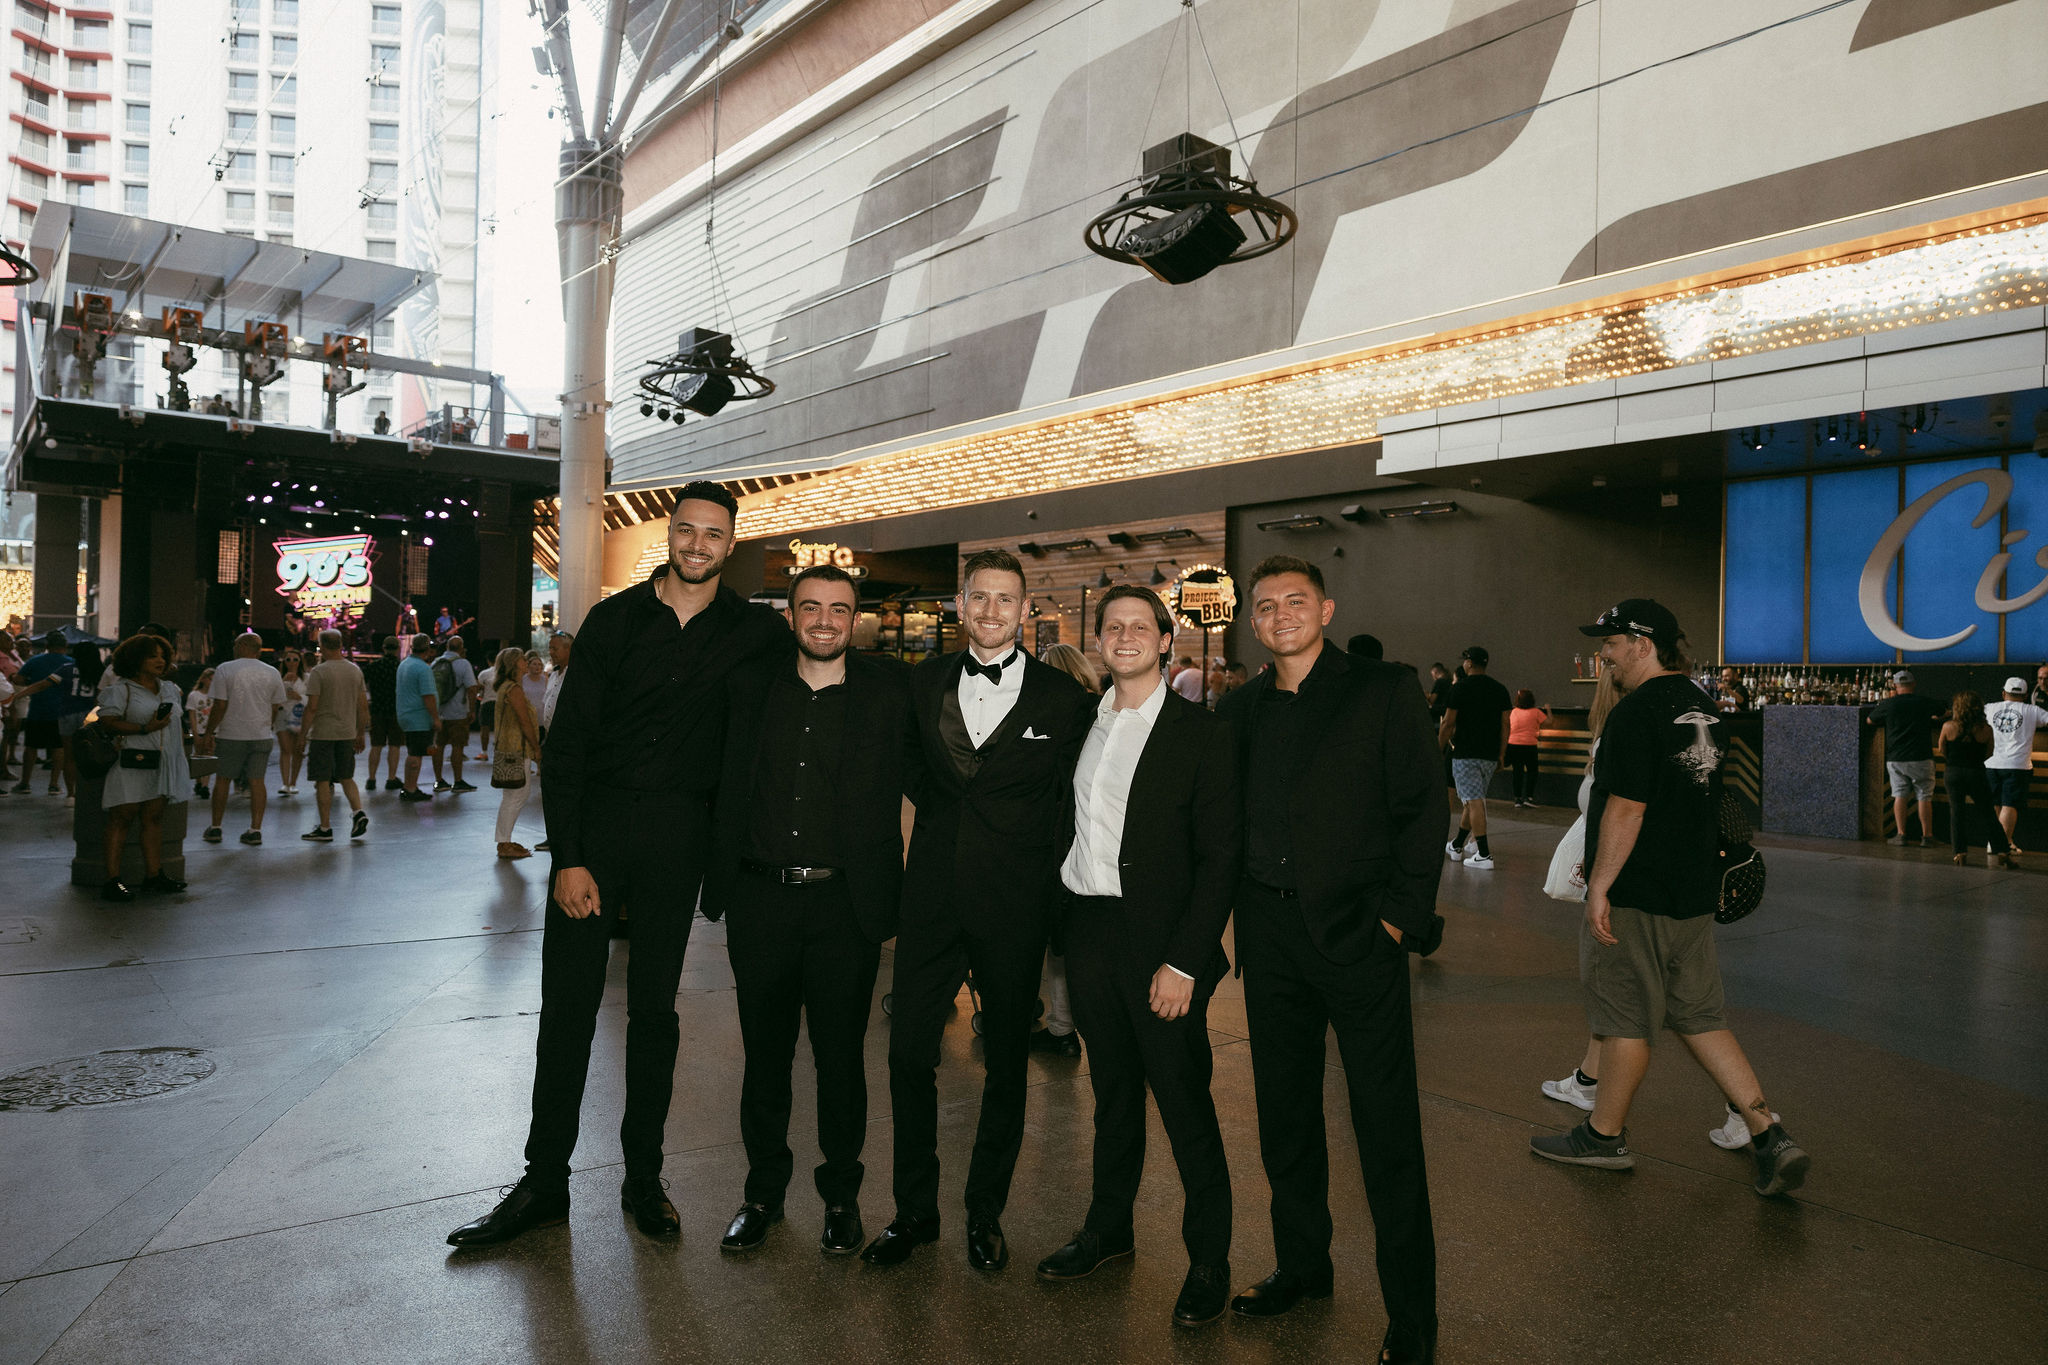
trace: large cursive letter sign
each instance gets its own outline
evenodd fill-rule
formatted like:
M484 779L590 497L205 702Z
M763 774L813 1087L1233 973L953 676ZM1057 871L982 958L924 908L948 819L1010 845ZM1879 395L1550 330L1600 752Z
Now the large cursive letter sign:
M1947 637L1922 638L1908 633L1893 619L1885 604L1885 589L1907 538L1933 507L1968 484L1981 483L1987 488L1983 504L1971 524L1974 530L1996 517L2011 497L2013 478L2001 469L1984 469L1959 475L1926 492L1906 508L1877 541L1863 569L1859 584L1859 603L1864 620L1880 641L1899 650L1925 652L1948 649L1970 637L1977 628L1974 623ZM1979 609L1996 615L2019 611L2048 596L2048 577L2019 597L2007 599L1997 595L2012 557L2003 547L1988 562L1976 586L1974 601ZM2027 539L2029 531L2015 528L2002 537L2002 546L2009 547ZM2048 544L2035 554L2035 563L2048 570Z

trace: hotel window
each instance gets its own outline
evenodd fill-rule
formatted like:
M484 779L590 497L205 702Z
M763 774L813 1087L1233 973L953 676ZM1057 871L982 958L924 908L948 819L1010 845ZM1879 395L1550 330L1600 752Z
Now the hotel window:
M96 206L96 186L94 182L84 181L67 181L65 187L65 199L75 206L91 208Z
M369 123L369 150L396 153L399 145L397 123L374 122Z
M99 144L93 141L66 139L66 169L71 171L90 172L97 170L97 158L96 151Z
M149 104L128 103L125 108L125 127L128 132L147 135L150 125L150 108Z
M370 161L368 168L367 192L374 196L381 196L391 194L395 187L397 168L396 162Z
M228 77L228 100L236 102L254 102L257 97L257 78L254 72L229 72Z
M368 225L371 231L393 232L396 228L396 205L392 201L372 201L368 207Z
M255 206L255 194L247 191L227 191L224 197L226 216L232 222L247 222L253 219Z
M48 56L38 49L33 48L24 43L19 57L21 73L46 81L53 79L51 62Z
M128 51L137 54L147 54L151 52L153 41L153 26L147 23L131 23L127 25Z
M124 212L136 216L148 216L148 191L146 185L136 184L124 185L123 208Z
M227 115L227 129L231 138L238 142L245 141L255 136L257 115L251 112L229 111Z
M149 171L150 149L146 144L125 144L123 168L124 174L146 177Z
M99 86L99 61L73 57L68 60L67 75L67 84L70 88L82 90L97 90Z
M289 245L293 244L293 235L289 232L272 232L266 234L266 240L276 244Z
M370 107L372 111L383 113L396 113L399 107L399 87L395 84L373 83L370 88Z
M268 198L269 221L274 226L291 226L294 212L294 196L289 194L271 194Z
M371 50L372 68L377 74L396 77L399 72L401 57L401 49L395 44L372 44Z
M47 134L34 130L24 128L21 135L20 148L22 155L43 164L48 164L50 151L50 140Z
M271 59L274 65L290 65L296 62L298 55L298 39L292 36L279 35L272 38Z
M228 58L230 62L255 64L259 49L259 34L252 32L234 32L229 35L228 48Z
M126 88L128 94L145 96L151 93L151 67L146 64L129 63L127 67Z
M50 32L48 12L43 8L26 4L18 4L15 9L14 26L24 32L40 38L47 38Z
M44 123L52 122L49 93L22 85L22 112L28 116Z
M296 116L273 114L270 118L270 137L273 142L288 144L295 143L296 131Z
M231 25L239 25L243 24L254 25L260 22L260 7L259 0L229 0L229 21Z
M290 154L282 154L272 153L269 157L269 181L274 184L293 184L295 176L296 157Z
M229 153L224 170L225 177L229 182L246 183L253 181L255 174L255 153L246 151Z
M400 33L401 17L401 8L396 4L372 4L371 9L371 30L373 34L394 36Z
M373 261L396 262L396 242L386 240L371 240L366 242L365 251L366 257Z
M74 18L72 32L72 46L94 51L108 51L109 26L107 21Z
M98 129L100 102L67 98L66 111L67 128L80 131L93 131Z
M299 15L299 0L272 0L272 17L274 24L285 27L297 27Z
M271 96L274 103L284 105L296 105L296 75L272 75Z
M17 207L14 216L15 235L17 240L25 242L33 236L35 216L33 211Z
M19 172L24 198L39 202L48 195L48 177L42 173L21 168Z

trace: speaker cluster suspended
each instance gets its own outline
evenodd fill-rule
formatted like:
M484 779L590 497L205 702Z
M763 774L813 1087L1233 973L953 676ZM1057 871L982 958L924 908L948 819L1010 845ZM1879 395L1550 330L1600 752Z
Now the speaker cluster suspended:
M745 357L737 353L730 334L693 327L680 335L677 354L652 361L637 383L642 397L640 415L682 424L688 411L709 417L731 402L764 399L776 390L773 382L756 371Z

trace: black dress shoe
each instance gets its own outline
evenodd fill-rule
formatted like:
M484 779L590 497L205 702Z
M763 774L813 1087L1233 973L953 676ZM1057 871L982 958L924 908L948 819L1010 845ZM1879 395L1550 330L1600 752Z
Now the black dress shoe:
M652 1238L666 1239L680 1236L680 1219L658 1176L636 1177L628 1176L621 1185L621 1207L633 1216L636 1225L642 1234Z
M183 893L187 888L187 882L172 878L160 871L146 878L142 884L142 889L150 892L170 894Z
M781 1207L771 1208L765 1205L750 1202L743 1204L731 1220L719 1246L722 1252L738 1254L756 1250L763 1245L772 1226L782 1220L783 1214Z
M1434 1365L1436 1357L1436 1331L1433 1327L1426 1332L1391 1323L1384 1337L1379 1358L1383 1365Z
M1036 1272L1040 1278L1050 1281L1066 1281L1084 1278L1109 1261L1131 1257L1134 1253L1133 1235L1128 1232L1112 1237L1106 1237L1095 1231L1084 1228L1075 1233L1073 1239L1039 1263Z
M566 1190L544 1191L527 1178L514 1185L499 1204L489 1213L452 1231L446 1239L449 1244L461 1248L471 1248L498 1244L509 1241L534 1228L561 1224L567 1222L570 1200Z
M103 883L100 895L102 900L121 903L130 902L135 899L135 892L118 878L110 878Z
M1082 1054L1082 1046L1077 1032L1056 1033L1049 1029L1041 1029L1031 1034L1029 1041L1030 1050L1052 1054L1067 1059L1078 1059Z
M1190 1268L1173 1311L1172 1320L1177 1327L1198 1327L1215 1321L1222 1316L1230 1298L1228 1287L1228 1264L1211 1266L1195 1265Z
M855 1204L828 1206L820 1240L821 1251L830 1255L847 1255L859 1250L864 1237L864 1230L859 1210Z
M1286 1313L1303 1300L1329 1298L1333 1292L1331 1282L1325 1281L1310 1283L1283 1271L1276 1271L1231 1300L1229 1305L1232 1311L1248 1317L1272 1317Z
M907 1261L916 1247L935 1242L940 1231L937 1218L926 1219L910 1218L899 1214L861 1253L861 1260L871 1264L889 1266L899 1265Z
M1007 1243L998 1220L991 1216L970 1216L967 1234L968 1258L971 1265L980 1270L991 1271L1003 1269L1008 1263Z

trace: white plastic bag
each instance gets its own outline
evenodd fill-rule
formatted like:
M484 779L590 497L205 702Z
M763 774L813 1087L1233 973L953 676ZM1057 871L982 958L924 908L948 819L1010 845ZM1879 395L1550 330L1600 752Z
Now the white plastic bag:
M1587 893L1584 863L1586 816L1582 813L1561 839L1553 854L1543 890L1552 899L1583 903Z

